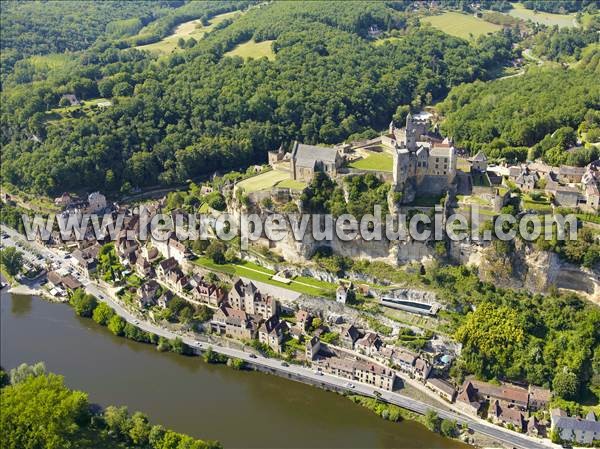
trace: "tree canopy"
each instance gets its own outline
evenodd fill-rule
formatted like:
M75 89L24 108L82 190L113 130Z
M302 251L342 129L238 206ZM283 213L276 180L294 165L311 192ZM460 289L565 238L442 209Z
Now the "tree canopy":
M43 364L32 367L23 364L18 370L19 376L11 375L11 384L2 387L0 391L0 429L2 436L2 447L9 449L33 449L37 448L58 449L91 449L101 447L109 447L120 449L134 447L142 449L216 449L222 447L218 442L197 440L188 436L165 429L161 426L150 424L147 416L139 412L130 415L126 407L109 407L99 412L89 404L87 393L70 389L65 386L62 376L44 373Z

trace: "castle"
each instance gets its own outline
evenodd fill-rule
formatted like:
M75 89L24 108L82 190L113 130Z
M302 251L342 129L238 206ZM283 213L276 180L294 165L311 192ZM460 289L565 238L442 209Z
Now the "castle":
M348 154L360 149L385 152L393 155L392 175L394 190L405 193L405 201L411 201L416 193L438 195L446 191L455 180L457 159L455 150L449 139L442 140L427 134L429 118L425 113L414 116L409 113L406 118L406 127L398 130L391 121L388 133L367 141L338 145L332 148L310 145L294 142L289 153L284 151L283 145L276 151L268 152L269 164L274 168L280 167L284 164L289 164L290 179L309 183L317 172L324 172L332 178L353 172L346 167ZM380 172L384 177L388 173Z
M393 157L393 183L395 190L400 191L410 188L426 193L440 193L448 188L453 182L456 175L456 152L449 140L445 139L440 142L426 136L428 119L414 118L410 112L406 118L406 128L402 130L396 130L393 121L390 125L388 134L382 136L382 144L392 149Z

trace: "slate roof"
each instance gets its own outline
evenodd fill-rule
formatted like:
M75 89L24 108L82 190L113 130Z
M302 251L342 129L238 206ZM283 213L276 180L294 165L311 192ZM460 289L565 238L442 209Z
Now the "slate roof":
M320 161L328 163L335 163L337 156L337 150L330 148L304 144L296 143L293 151L292 156L295 161L297 166L308 167L314 167L316 161Z

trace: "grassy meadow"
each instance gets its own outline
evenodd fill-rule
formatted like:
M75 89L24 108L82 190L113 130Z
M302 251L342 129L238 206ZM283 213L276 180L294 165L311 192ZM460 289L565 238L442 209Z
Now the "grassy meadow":
M430 25L450 35L468 40L479 36L498 31L503 28L499 25L493 24L482 19L466 14L455 12L446 12L439 15L423 17L421 21Z
M514 8L509 11L508 14L514 17L525 20L530 20L533 22L550 26L557 25L560 27L565 27L574 26L575 15L569 14L556 14L539 11L535 11L525 8L521 3L513 4Z
M202 26L200 19L185 22L177 26L175 30L172 34L157 42L135 47L139 50L145 50L161 54L169 54L180 50L177 44L180 38L187 40L191 38L198 40L202 39L205 34L213 30L215 26L227 19L233 18L243 13L239 11L230 12L218 15L211 19L208 26ZM144 29L138 34L143 35Z
M224 54L227 56L238 56L245 59L252 58L257 59L262 57L266 57L270 60L275 59L275 54L272 49L272 40L268 40L260 42L256 42L253 39L237 46L232 50Z

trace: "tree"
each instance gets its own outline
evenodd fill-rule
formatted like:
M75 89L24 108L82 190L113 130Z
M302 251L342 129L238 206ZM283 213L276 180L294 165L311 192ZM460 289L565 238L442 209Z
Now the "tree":
M468 314L466 320L457 330L455 334L456 339L463 344L464 351L462 356L469 370L481 376L494 377L500 377L511 365L518 351L522 347L525 337L523 325L515 310L506 306L498 307L489 303L485 303L478 306L475 311Z
M113 309L105 303L100 302L94 310L92 317L95 322L101 325L106 326L109 321L115 313Z
M571 400L575 399L577 397L579 388L579 382L577 376L572 372L566 369L562 369L559 373L556 374L553 380L552 387L553 385L553 392L564 399Z
M224 264L226 261L225 257L225 253L227 249L225 244L222 242L217 240L213 240L209 245L206 251L206 256L210 258L214 263L219 264Z
M434 410L429 409L426 411L425 418L425 424L428 429L436 433L440 431L440 419L438 415Z
M73 307L77 315L80 316L89 318L93 316L92 315L97 305L97 301L95 297L86 293L82 288L77 288L72 294L70 299L70 303Z
M115 314L109 319L108 324L108 328L114 335L121 336L123 335L125 326L125 322L120 316Z
M43 362L39 362L33 365L29 365L24 363L20 365L16 368L10 369L9 375L10 383L14 385L15 384L22 382L30 377L36 377L45 374L46 372L45 364Z
M245 367L245 361L241 359L237 358L231 358L227 360L227 365L236 370L243 370Z
M148 444L151 428L149 424L147 416L139 412L135 412L131 418L130 422L129 435L133 443L137 446L145 447Z
M73 448L77 447L79 424L89 418L87 395L78 391L71 391L65 387L62 377L52 374L47 375L31 376L18 383L3 388L0 392L0 428L2 432L3 448L10 449L37 448L58 449Z
M107 426L109 430L121 436L128 435L131 425L129 418L128 408L125 406L118 407L114 406L108 406L104 411L103 415Z
M23 256L21 252L17 251L15 247L7 247L6 249L0 250L0 265L2 265L9 275L13 276L17 274L21 271L23 263Z
M170 341L171 351L178 354L186 354L187 350L187 346L186 345L180 337L176 337L176 338Z
M456 421L444 419L441 424L441 428L440 428L442 435L451 438L455 437L457 434L458 429L457 426Z

